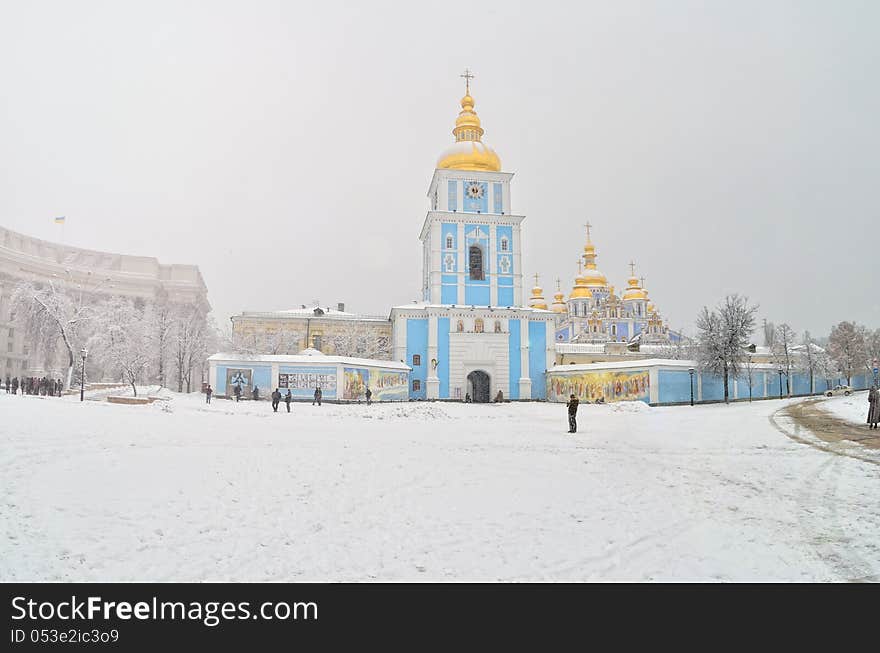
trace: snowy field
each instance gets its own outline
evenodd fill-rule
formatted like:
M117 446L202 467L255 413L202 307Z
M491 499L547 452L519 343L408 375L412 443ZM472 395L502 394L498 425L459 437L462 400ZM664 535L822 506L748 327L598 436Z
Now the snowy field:
M849 396L838 395L822 403L823 409L837 417L858 424L867 426L866 422L868 411L868 391L858 391Z
M350 581L391 580L816 581L877 580L880 573L879 466L818 450L786 438L767 418L786 402L652 408L640 404L582 405L577 436L568 436L564 406L556 404L475 405L428 403L347 406L295 404L292 414L273 414L268 403L216 401L207 407L201 395L177 396L163 405L135 406L0 394L0 581Z

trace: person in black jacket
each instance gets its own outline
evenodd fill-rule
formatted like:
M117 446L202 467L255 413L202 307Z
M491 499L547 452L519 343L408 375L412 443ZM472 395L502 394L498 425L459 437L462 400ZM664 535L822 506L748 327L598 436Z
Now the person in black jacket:
M321 387L316 387L313 398L313 404L314 406L316 401L319 407L320 405L321 407L322 396L322 392L320 388Z
M206 397L206 404L210 404L211 402L212 397L213 393L213 390L210 384L208 384L205 391Z
M574 394L570 394L570 399L567 403L568 413L569 429L568 433L575 433L577 430L576 416L579 403L578 399Z
M281 398L281 394L277 387L271 394L271 400L272 404L273 412L277 412L278 407L280 403Z
M235 400L236 402L240 401L240 399L242 392L241 386L237 383L234 387L234 392Z
M367 405L371 404L372 391L367 387L365 392L365 396Z
M292 398L292 394L290 389L288 389L286 395L285 393L284 399L286 406L287 412L290 413L290 406Z

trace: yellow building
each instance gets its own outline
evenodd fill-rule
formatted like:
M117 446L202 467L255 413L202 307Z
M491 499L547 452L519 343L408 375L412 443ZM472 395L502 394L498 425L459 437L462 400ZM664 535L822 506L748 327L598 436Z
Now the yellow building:
M337 308L314 306L271 312L243 312L231 317L233 341L237 349L255 354L274 355L292 355L308 349L314 349L328 355L349 356L390 360L392 322L387 317L362 315L346 312L340 303Z

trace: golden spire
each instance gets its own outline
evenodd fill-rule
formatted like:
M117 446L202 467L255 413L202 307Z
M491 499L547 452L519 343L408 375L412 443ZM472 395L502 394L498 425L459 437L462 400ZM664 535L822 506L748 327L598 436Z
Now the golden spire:
M591 241L591 230L592 226L590 222L585 223L587 235L587 240L582 257L585 263L586 272L584 273L586 285L591 288L602 289L607 288L607 278L597 269L596 262L597 257L595 247Z
M539 275L535 272L535 285L532 290L532 294L528 304L531 308L547 310L547 304L543 296L543 290L539 285Z
M462 76L466 81L466 94L461 100L461 109L452 132L455 137L455 144L442 155L438 161L437 168L468 170L501 171L501 164L500 159L493 149L482 143L483 130L480 119L474 109L475 102L469 91L469 81L475 77L467 68Z
M564 293L561 290L561 279L557 278L556 283L557 287L557 291L554 295L554 300L551 306L551 310L556 313L564 313L567 311L565 303Z
M639 278L635 276L635 264L632 260L629 265L631 269L631 275L627 282L628 286L622 297L623 301L632 300L647 300L647 292L639 285Z

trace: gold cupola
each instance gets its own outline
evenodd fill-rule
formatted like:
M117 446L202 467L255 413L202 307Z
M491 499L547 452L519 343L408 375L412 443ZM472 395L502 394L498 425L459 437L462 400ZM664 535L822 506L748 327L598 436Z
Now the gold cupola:
M565 298L564 294L561 290L561 280L557 278L557 291L554 295L554 300L551 306L551 310L555 313L564 313L568 311L565 303Z
M568 299L592 299L592 293L589 287L582 268L582 264L581 260L578 260L578 264L579 270L571 293Z
M529 304L530 307L536 309L547 310L548 308L546 301L543 296L543 290L539 285L537 272L535 275L535 285L532 289Z
M630 262L631 272L631 276L627 281L627 288L624 293L622 298L624 301L635 300L647 300L648 296L646 291L640 286L639 278L634 275L634 262Z
M461 110L456 120L456 124L452 132L455 137L455 143L446 150L439 158L437 162L437 169L447 169L486 171L497 172L501 170L501 160L494 150L482 142L483 130L480 119L474 109L474 100L469 91L469 80L473 77L467 69L464 75L466 82L466 94L461 100Z
M590 288L603 289L607 288L607 278L597 269L596 260L597 257L595 247L591 241L590 234L591 226L589 222L586 224L587 232L587 242L584 248L583 258L585 263L585 269L583 274L586 285Z

